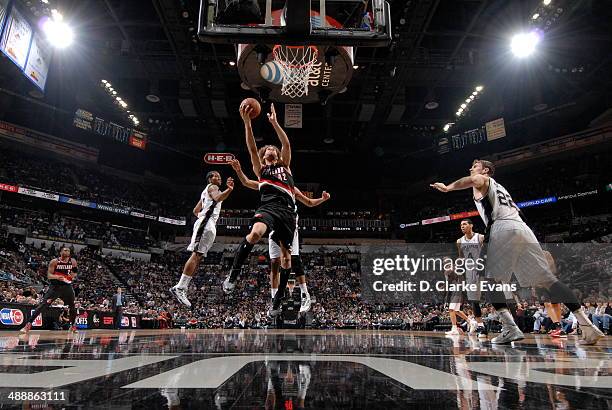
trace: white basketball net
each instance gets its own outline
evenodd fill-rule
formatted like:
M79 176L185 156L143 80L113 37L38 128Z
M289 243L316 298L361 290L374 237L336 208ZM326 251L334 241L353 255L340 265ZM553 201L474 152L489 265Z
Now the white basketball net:
M318 55L318 49L314 46L294 46L276 45L273 50L274 59L279 65L283 81L281 90L281 94L289 96L291 98L297 98L308 94L308 80L313 67Z

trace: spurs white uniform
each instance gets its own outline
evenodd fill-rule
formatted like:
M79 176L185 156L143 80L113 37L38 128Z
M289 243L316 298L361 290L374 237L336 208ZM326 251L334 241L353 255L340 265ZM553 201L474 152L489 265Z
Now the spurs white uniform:
M469 264L476 265L476 261L480 256L482 248L481 242L480 240L483 235L475 232L470 240L465 235L459 239L459 245L464 259L474 261ZM476 284L480 287L479 271L477 269L467 270L466 268L465 275L465 284ZM466 291L468 301L479 301L481 297L480 289L473 291Z
M486 276L499 282L510 283L513 273L522 287L548 287L557 280L551 271L545 256L541 247L532 231L521 218L518 208L505 188L493 179L489 177L489 187L485 195L481 199L473 198L483 222L489 227L489 237L487 248Z
M271 259L280 258L281 256L281 249L279 245L273 240L271 238L273 232L270 232L268 240L269 248L269 256ZM296 225L295 229L292 243L291 248L291 256L299 256L299 235L298 216L296 212ZM296 209L297 212L297 206Z
M194 225L191 241L187 249L190 251L199 253L206 257L208 251L213 245L216 235L216 224L220 213L222 202L223 201L217 202L212 199L208 191L211 184L208 184L201 194L202 210L199 212L198 217Z

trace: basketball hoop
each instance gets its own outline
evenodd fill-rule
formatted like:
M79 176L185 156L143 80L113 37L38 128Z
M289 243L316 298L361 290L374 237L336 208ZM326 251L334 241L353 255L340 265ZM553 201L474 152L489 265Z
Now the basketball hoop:
M281 73L283 82L282 83L281 94L293 98L298 98L308 94L308 80L314 64L317 60L318 52L317 47L313 46L297 46L275 45L273 49L274 60L279 66Z

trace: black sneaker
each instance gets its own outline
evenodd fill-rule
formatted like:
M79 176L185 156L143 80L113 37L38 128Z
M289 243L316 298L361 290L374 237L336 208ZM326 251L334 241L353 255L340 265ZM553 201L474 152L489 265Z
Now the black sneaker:
M479 338L485 339L488 338L488 333L484 326L478 326L476 330L478 337Z

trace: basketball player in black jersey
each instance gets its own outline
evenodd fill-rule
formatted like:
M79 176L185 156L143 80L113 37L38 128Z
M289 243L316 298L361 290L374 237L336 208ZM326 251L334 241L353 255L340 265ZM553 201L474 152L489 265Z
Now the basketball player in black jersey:
M285 289L291 270L291 247L294 235L296 220L294 181L290 170L291 152L289 139L277 120L273 104L267 116L281 143L281 150L271 145L264 146L258 152L252 129L250 115L252 108L247 105L242 105L239 110L244 123L246 142L251 159L253 171L259 180L260 204L252 220L251 232L243 239L236 252L230 273L223 283L223 289L225 293L229 293L233 290L242 266L253 247L267 231L272 233L270 238L281 247L281 275L279 288ZM277 316L280 312L281 297L278 293L269 312L271 316Z
M307 290L305 273L299 252L299 241L297 228L296 224L296 230L293 242L293 247L298 247L291 250L291 264L301 291L301 305L300 312L307 312L310 308L310 296ZM271 245L269 249L271 269L270 276L271 289L272 299L274 299L278 290L278 284L280 280L279 271L281 259L273 254ZM330 199L330 194L324 191L321 197L315 199L306 197L296 186L294 190L296 200L308 207L313 207L318 206ZM239 161L235 159L229 162L236 173L241 183L246 187L254 190L258 190L258 182L250 179L243 172Z
M44 313L55 299L60 298L69 308L69 316L71 325L70 332L77 332L75 322L77 314L75 303L75 294L72 286L72 282L75 278L77 273L77 264L75 259L70 256L70 248L63 246L60 250L60 257L52 260L49 264L47 275L49 282L49 287L44 296L42 302L37 307L21 331L25 333L29 332L32 327L32 322L37 318L39 314Z

